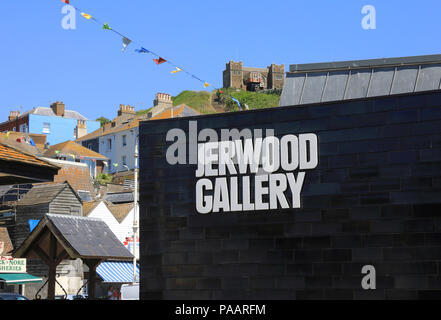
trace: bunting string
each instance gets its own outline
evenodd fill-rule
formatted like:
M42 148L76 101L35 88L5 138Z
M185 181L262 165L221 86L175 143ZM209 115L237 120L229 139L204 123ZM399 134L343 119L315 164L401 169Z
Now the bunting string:
M240 110L243 110L238 100L220 90L220 89L213 86L208 82L187 71L183 68L175 64L169 60L149 49L147 49L139 43L133 40L129 37L121 33L110 26L108 22L103 23L90 14L83 11L70 3L70 0L60 0L64 3L70 5L78 12L80 12L81 16L88 20L96 23L102 27L102 29L112 32L116 34L121 37L122 41L123 47L122 51L125 52L129 45L133 43L139 47L134 51L140 54L151 54L157 58L151 59L158 65L162 65L160 64L166 63L172 66L175 70L171 71L171 74L175 74L183 72L200 82L203 86L205 88L212 86L216 90L220 93L224 94L228 96L234 101L238 104Z

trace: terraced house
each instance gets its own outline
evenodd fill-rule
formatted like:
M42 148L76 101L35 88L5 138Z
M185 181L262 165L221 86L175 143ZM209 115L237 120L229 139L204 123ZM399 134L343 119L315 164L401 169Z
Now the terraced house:
M51 145L78 138L90 132L97 130L100 126L100 122L90 120L85 117L76 111L72 110L66 110L64 102L55 102L49 107L36 107L29 111L22 113L19 111L11 111L8 120L0 124L0 132L13 131L35 134L41 134L46 136L46 142Z
M97 130L79 138L75 142L108 158L108 162L107 171L111 173L132 170L135 168L135 161L134 156L135 148L139 134L139 123L143 120L155 120L199 115L199 113L186 105L173 106L170 94L158 93L155 98L153 107L145 114L138 115L135 111L133 106L120 104L117 117Z

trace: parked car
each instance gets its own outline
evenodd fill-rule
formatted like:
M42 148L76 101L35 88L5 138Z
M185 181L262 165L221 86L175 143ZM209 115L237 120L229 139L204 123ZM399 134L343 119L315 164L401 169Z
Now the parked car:
M0 300L29 300L29 299L22 295L15 293L0 293Z
M122 300L139 300L139 283L136 283L132 284L125 284L121 285L120 293L121 299Z

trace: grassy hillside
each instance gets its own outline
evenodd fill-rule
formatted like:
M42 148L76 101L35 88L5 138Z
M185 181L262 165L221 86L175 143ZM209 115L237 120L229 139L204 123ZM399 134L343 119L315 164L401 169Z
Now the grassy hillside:
M244 111L246 103L250 110L257 109L277 107L279 103L281 91L267 92L251 92L233 89L221 89L225 93L221 94L216 90L212 92L202 91L184 91L176 96L172 97L173 105L177 106L184 103L202 114L207 114L223 112L230 112L239 110L237 103L232 100L231 97L239 100ZM145 110L141 110L137 112L139 115L147 113L149 109Z
M239 100L243 109L245 108L245 104L248 105L249 109L257 109L277 107L279 105L280 95L280 91L266 92L250 92L242 90L238 91L234 89L221 89L225 94L218 94L220 103L225 105L225 111L238 111L239 109L237 103L232 100L230 96L235 98Z
M212 98L210 93L205 91L182 91L178 96L172 97L173 105L177 106L181 104L185 104L191 107L196 110L202 114L216 113L216 109L212 105L212 101L211 103Z

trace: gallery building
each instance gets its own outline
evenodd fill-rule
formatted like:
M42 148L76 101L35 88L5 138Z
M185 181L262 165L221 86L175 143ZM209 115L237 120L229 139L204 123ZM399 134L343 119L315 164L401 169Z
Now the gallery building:
M239 112L140 122L140 249L141 299L412 299L441 298L441 55L297 65L291 65L286 77L279 107Z

